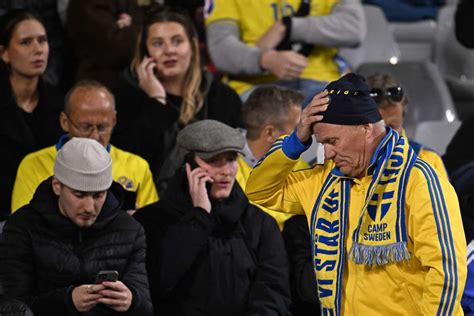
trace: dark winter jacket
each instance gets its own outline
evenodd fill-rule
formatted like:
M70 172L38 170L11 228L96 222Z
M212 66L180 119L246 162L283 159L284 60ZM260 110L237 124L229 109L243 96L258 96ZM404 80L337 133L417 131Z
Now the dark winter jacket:
M443 161L446 167L447 171L450 176L458 169L463 166L474 161L474 146L470 145L472 141L472 137L474 130L474 115L472 115L463 122L451 140L447 147L446 152L443 157Z
M455 16L455 34L458 41L463 45L468 48L474 48L474 36L472 30L474 25L473 21L474 15L474 1L470 0L459 0L456 11Z
M137 211L134 216L144 225L147 241L147 267L151 293L156 315L287 315L289 302L288 264L282 239L276 223L271 217L256 207L250 204L238 184L234 184L230 197L224 200L212 203L212 210L210 214L201 208L192 206L185 173L180 170L170 182L169 192L174 192L158 202Z
M182 98L168 94L166 106L156 100L149 97L139 86L135 78L131 75L130 71L126 70L118 90L115 93L117 113L117 122L111 142L119 148L138 154L148 161L155 179L167 156L172 152L176 142L176 135L182 127L178 122ZM204 73L201 89L205 97L203 108L196 116L196 120L209 119L214 119L233 127L243 127L241 115L241 101L238 95L229 87L213 79L211 75Z
M290 281L292 298L291 311L293 316L302 316L307 315L316 316L321 315L320 307L313 265L311 257L311 244L309 231L306 216L302 215L296 215L286 221L282 232L289 260L290 268Z
M118 313L102 304L97 305L86 315L133 315L140 316L153 315L150 299L145 264L145 238L143 229L140 224L120 209L120 204L113 193L123 189L116 187L108 192L105 203L95 223L87 228L80 228L59 212L58 199L52 190L51 177L39 186L31 202L13 214L5 226L0 245L0 280L8 297L19 299L27 303L36 316L47 315L77 315L72 300L72 289L77 286L94 283L94 278L99 270L117 270L121 281L129 288L133 296L131 308L125 313Z
M59 115L63 108L63 95L55 88L44 81L40 81L39 86L39 98L38 105L32 113L27 113L17 106L15 99L12 93L9 79L7 74L0 74L0 149L2 154L0 156L0 220L4 219L11 213L11 196L18 166L24 156L32 152L51 145L55 143L60 136L62 132L59 122Z

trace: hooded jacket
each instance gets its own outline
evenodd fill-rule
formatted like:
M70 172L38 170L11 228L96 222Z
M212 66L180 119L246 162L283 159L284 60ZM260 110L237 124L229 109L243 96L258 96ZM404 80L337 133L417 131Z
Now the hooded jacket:
M149 274L150 288L156 315L287 315L289 300L288 265L282 238L275 221L268 215L255 206L251 205L238 184L234 184L231 194L227 199L212 202L212 210L210 214L198 207L193 207L185 173L180 169L172 179L166 195L162 200L137 211L134 216L144 225L148 245L147 250L147 269Z
M150 300L145 265L145 238L143 228L126 213L120 210L120 204L116 197L121 187L115 183L108 192L106 200L95 223L87 228L80 228L59 212L58 198L52 190L51 177L39 186L31 202L13 214L5 226L0 245L0 279L8 296L26 302L36 316L47 315L78 315L72 300L72 290L79 285L92 284L97 273L101 270L117 270L121 281L129 288L133 295L132 304L127 312L119 315L136 315L144 316L153 314ZM118 315L119 313L99 303L86 315Z

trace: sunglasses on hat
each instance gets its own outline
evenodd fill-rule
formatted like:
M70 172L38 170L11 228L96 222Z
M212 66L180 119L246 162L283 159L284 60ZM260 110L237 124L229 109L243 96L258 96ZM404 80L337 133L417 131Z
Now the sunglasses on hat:
M397 86L398 87L390 87L386 89L385 90L376 88L369 91L369 95L373 98L375 102L379 105L383 103L384 99L388 99L392 102L399 102L403 99L404 93L403 89L401 87Z

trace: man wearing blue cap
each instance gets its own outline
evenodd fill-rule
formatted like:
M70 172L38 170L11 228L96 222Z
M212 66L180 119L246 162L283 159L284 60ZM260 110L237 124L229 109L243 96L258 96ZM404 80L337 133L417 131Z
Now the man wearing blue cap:
M376 105L371 98L363 76L349 74L327 86L325 91L314 97L310 105L304 110L298 128L290 135L278 139L262 161L255 167L247 183L246 191L250 199L270 209L307 215L311 238L313 263L323 315L462 315L460 300L466 276L465 242L457 198L452 187L444 177L439 177L433 167L417 157L407 140L389 127L385 127ZM312 133L325 147L325 164L309 170L291 171L296 159L310 146Z

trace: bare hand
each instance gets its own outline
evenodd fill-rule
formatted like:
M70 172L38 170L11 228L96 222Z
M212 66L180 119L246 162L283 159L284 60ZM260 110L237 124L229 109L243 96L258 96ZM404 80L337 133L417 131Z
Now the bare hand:
M98 300L104 296L99 292L105 288L105 286L99 284L97 285L90 284L86 284L74 288L72 292L72 300L75 307L77 311L82 312L86 312L90 310L99 302Z
M102 303L107 305L111 308L119 312L123 312L127 311L130 307L132 302L133 296L131 292L125 284L120 281L111 282L105 281L100 284L105 288L99 292L102 296L98 300L99 303Z
M285 25L280 21L277 21L261 36L255 44L258 47L262 49L273 49L277 47L283 39L285 35L286 29Z
M281 79L294 79L299 77L305 68L307 66L308 62L306 57L296 52L290 50L282 51L268 50L262 54L261 59L261 66L269 71L276 76Z
M132 18L129 14L125 13L121 13L123 14L120 14L116 22L117 25L119 29L120 29L131 26L132 22Z
M190 166L187 162L185 166L188 181L189 185L189 190L194 207L201 207L209 213L211 212L211 204L208 193L206 187L206 182L211 182L215 181L209 176L208 172L204 169L199 167L192 170Z
M309 105L303 110L301 116L300 121L297 127L297 135L300 141L304 143L308 141L312 134L312 128L313 124L318 122L323 119L323 115L316 115L317 113L325 111L327 109L329 101L327 89L314 96Z
M145 57L142 61L136 68L135 70L137 74L140 88L150 97L166 97L166 92L163 86L156 76L154 72L156 65L155 61L149 57Z

